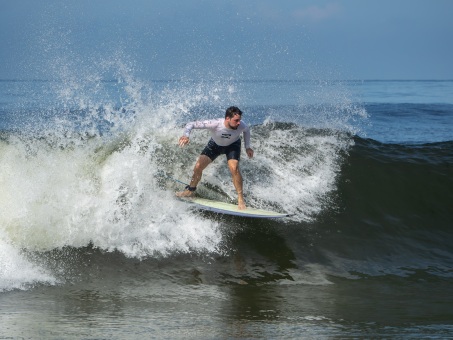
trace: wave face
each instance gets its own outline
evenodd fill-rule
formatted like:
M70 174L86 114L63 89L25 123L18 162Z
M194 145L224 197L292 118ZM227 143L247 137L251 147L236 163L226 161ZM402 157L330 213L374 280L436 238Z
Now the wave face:
M420 271L434 275L451 277L452 256L450 247L453 237L451 226L453 215L451 204L453 197L452 142L447 142L418 145L383 144L376 141L355 137L356 144L351 148L347 161L343 164L341 176L338 183L338 211L328 216L329 223L335 223L335 228L323 224L321 228L330 233L337 231L339 235L326 237L321 241L326 251L344 265L344 269L349 272L353 271L365 275L382 275L387 274L406 275Z

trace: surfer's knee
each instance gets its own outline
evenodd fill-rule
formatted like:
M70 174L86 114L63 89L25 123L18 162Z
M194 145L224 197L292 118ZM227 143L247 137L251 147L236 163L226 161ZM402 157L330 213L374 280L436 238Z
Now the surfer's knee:
M198 160L195 165L193 170L195 171L193 172L201 172L204 170L200 167L202 166L200 164Z
M239 162L236 160L229 160L228 162L228 166L231 173L234 174L239 173Z
M194 167L194 172L198 173L202 173L205 168L212 162L209 157L202 155L198 158L198 159Z

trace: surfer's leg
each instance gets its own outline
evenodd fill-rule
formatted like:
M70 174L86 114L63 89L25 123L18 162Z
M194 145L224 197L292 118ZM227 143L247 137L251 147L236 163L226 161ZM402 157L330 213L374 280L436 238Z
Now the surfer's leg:
M193 175L190 184L191 187L196 187L201 179L203 171L212 161L208 156L204 155L200 155L194 168Z
M201 180L202 174L204 170L212 161L208 156L204 155L200 155L196 163L193 171L193 175L189 185L192 190L188 188L181 192L176 193L177 196L182 197L186 197L193 196L195 192L196 191L192 188L196 188L200 180Z
M229 159L228 162L228 166L232 176L233 182L234 185L238 195L238 207L241 211L242 210L246 209L245 201L243 195L243 181L241 173L239 167L239 161L235 159Z

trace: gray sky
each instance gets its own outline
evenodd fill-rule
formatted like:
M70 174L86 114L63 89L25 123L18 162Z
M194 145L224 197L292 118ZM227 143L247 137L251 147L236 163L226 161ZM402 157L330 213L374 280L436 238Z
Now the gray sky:
M212 78L261 79L453 79L453 0L230 0L79 0L75 1L27 0L0 0L0 79L51 78L66 72L97 73L107 78L112 70L103 72L98 69L130 68L135 75L151 79L187 78L206 79Z

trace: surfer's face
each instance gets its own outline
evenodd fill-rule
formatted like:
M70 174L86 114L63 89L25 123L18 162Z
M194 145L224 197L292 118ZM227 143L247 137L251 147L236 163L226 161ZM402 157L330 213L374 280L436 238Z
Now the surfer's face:
M236 129L238 128L240 124L241 116L236 114L236 115L233 116L233 118L226 118L227 123L230 128L235 130Z

